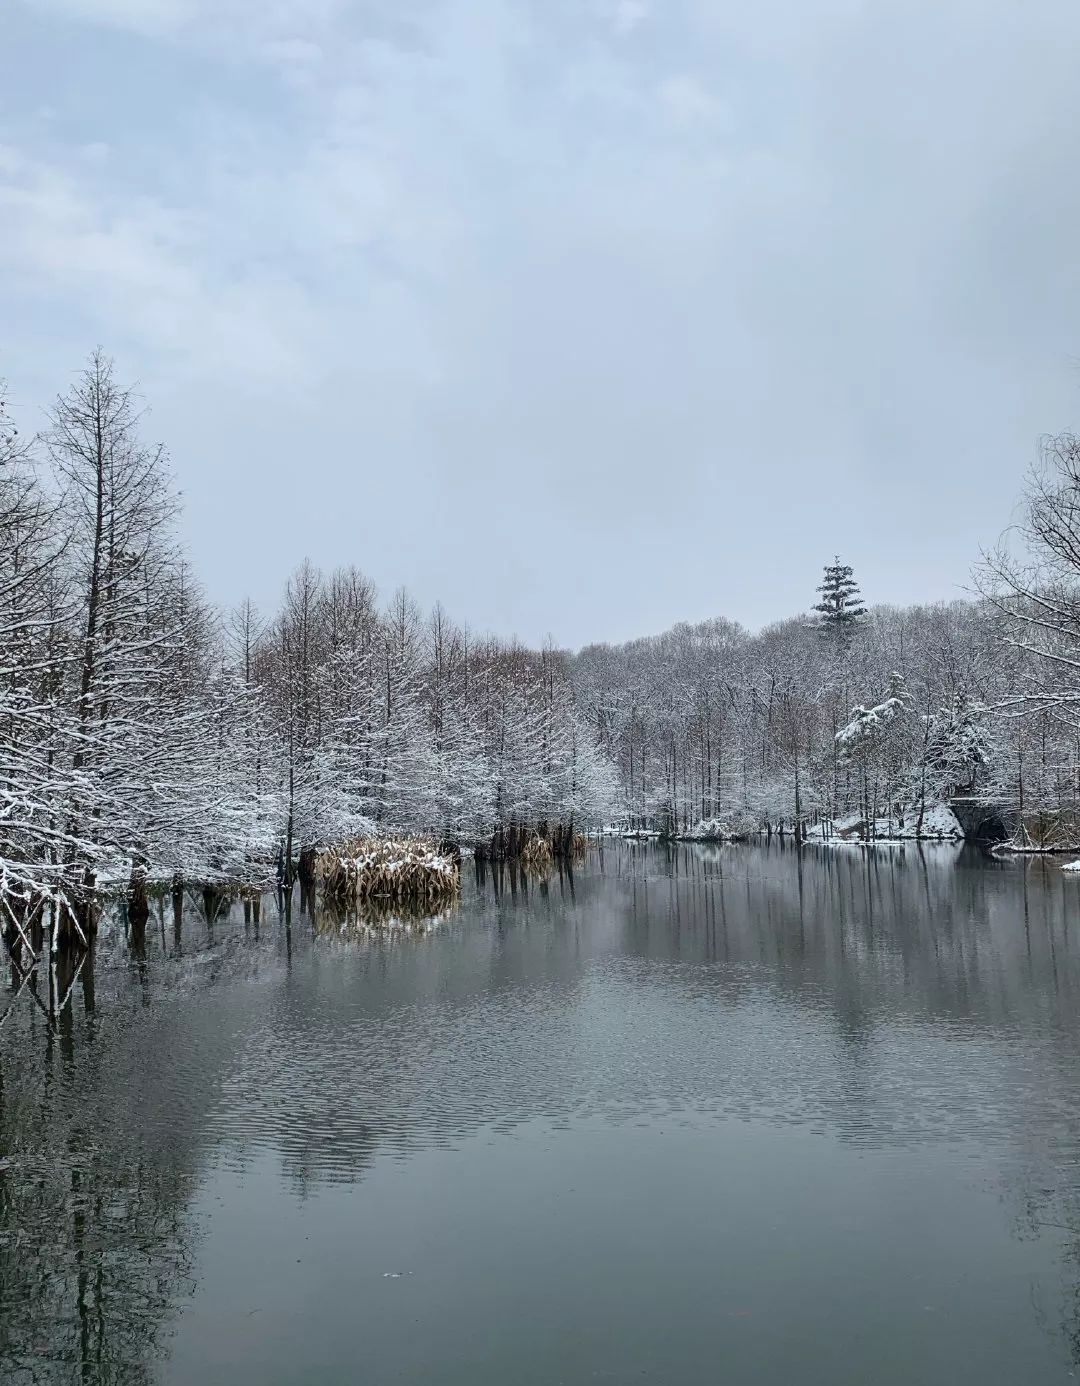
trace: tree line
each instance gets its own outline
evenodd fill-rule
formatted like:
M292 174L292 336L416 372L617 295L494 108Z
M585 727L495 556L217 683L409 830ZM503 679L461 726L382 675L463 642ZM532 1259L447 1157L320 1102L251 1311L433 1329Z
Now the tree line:
M535 832L558 841L608 820L680 832L711 824L728 831L786 827L798 836L816 821L914 814L961 790L1008 797L1062 831L1080 797L1080 599L1080 444L1055 439L1029 484L1020 555L1006 544L984 559L973 599L918 607L865 606L849 565L829 563L811 612L753 634L722 618L621 645L593 645L575 653L474 634L438 606L423 614L403 590L386 602L356 567L325 574L305 561L288 580L278 611L263 615L249 601L224 614L206 599L178 538L179 505L166 450L145 441L140 402L98 350L69 390L54 401L40 436L20 438L0 397L0 898L13 919L36 898L62 901L70 932L86 931L86 902L100 885L132 871L255 885L310 870L313 851L330 842L394 827L501 852Z
M976 565L969 599L903 607L864 604L852 567L836 559L826 566L810 613L768 626L754 635L725 618L677 626L656 637L585 647L574 659L575 694L601 745L619 768L626 825L684 833L787 831L798 840L810 829L923 836L940 823L939 806L962 796L1000 807L1014 828L1015 846L1030 850L1080 847L1080 439L1064 435L1047 440L1025 486L1019 522Z
M73 387L54 402L43 434L23 444L4 410L0 444L0 858L5 904L62 891L74 933L86 930L79 906L100 883L130 870L254 884L303 872L317 846L390 827L423 830L454 842L485 842L496 851L527 828L557 838L607 817L617 794L615 774L576 707L566 653L471 634L437 606L424 616L403 591L383 606L372 583L354 567L323 575L307 561L289 579L278 612L263 618L249 601L224 616L205 599L177 537L178 504L166 453L142 440L139 401L118 383L112 362L97 351Z

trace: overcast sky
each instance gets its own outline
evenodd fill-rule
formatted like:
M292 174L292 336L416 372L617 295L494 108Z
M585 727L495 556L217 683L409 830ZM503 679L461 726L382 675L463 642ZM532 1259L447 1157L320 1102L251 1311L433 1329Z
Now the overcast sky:
M186 500L185 528L197 567L213 598L274 604L289 569L306 555L325 568L355 561L388 593L400 583L481 629L571 644L627 637L720 613L756 626L809 606L822 564L837 550L854 565L869 600L903 602L959 595L979 546L1003 528L1040 433L1080 426L1080 7L1075 0L352 0L5 0L0 50L0 367L26 426L100 341L150 402L149 432L168 443Z

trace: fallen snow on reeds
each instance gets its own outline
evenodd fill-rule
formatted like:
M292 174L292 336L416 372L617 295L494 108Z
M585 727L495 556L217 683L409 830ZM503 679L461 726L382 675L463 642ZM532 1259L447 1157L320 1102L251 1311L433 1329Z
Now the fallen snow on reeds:
M434 843L419 837L360 838L340 844L321 853L316 864L316 874L327 898L341 904L349 905L372 901L383 901L401 905L437 907L457 896L460 880L459 865L453 858L440 852Z

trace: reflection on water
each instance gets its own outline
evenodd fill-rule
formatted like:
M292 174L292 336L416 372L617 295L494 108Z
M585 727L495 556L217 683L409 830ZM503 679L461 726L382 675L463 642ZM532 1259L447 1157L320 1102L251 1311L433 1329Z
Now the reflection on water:
M339 936L349 940L364 935L386 940L401 935L417 936L434 932L451 920L457 912L457 901L453 902L438 913L426 913L421 909L404 906L397 902L375 898L358 905L345 906L337 902L321 903L313 913L313 925L317 933L324 936Z
M22 990L0 1034L0 1380L18 1382L195 1380L189 1318L209 1340L202 1283L245 1238L279 1238L295 1207L318 1229L320 1206L376 1229L367 1180L403 1226L433 1178L467 1211L470 1239L494 1261L506 1241L506 1210L495 1217L493 1181L525 1159L521 1205L548 1185L588 1196L589 1255L622 1286L604 1331L633 1337L636 1292L687 1301L696 1251L683 1200L714 1200L716 1159L775 1170L753 1222L738 1234L733 1209L725 1233L729 1256L774 1299L770 1345L705 1341L712 1319L687 1324L659 1380L697 1380L706 1350L715 1367L780 1381L785 1332L796 1363L821 1347L779 1279L788 1260L753 1269L779 1201L817 1258L812 1280L827 1280L881 1249L866 1204L841 1254L831 1244L843 1207L827 1183L848 1162L924 1208L960 1257L985 1235L981 1266L1002 1276L968 1303L958 1292L950 1328L919 1326L922 1362L941 1365L1001 1321L1031 1380L1059 1380L1080 1358L1080 1026L1076 907L1080 886L1046 863L1000 863L963 848L853 850L679 847L614 843L570 872L538 880L509 867L466 868L461 907L433 922L373 921L320 913L309 898L232 902L197 893L161 904L142 937L109 920L91 964ZM250 1327L215 1323L215 1351L234 1352L231 1380L318 1380L302 1333L245 1376ZM536 1362L534 1379L591 1379L592 1349L563 1323L569 1304L548 1304L562 1358ZM627 1225L657 1217L665 1269L634 1282L614 1251ZM423 1326L408 1328L415 1366L385 1349L405 1379L423 1380L451 1349L451 1320L432 1318L426 1358ZM547 1214L515 1232L531 1252L511 1271L521 1293L556 1293L535 1283L555 1221ZM830 1380L892 1360L911 1327L882 1325ZM460 1379L503 1379L528 1330L519 1304L518 1340L475 1360L463 1342ZM248 1273L261 1296L301 1260L279 1239ZM360 1273L364 1252L337 1244L331 1224L315 1235L342 1277ZM445 1311L468 1339L466 1289L448 1273ZM896 1266L924 1266L900 1225L888 1233ZM873 1273L879 1300L904 1293L887 1259ZM367 1330L374 1365L391 1321L375 1310ZM621 1177L635 1200L606 1212L605 1196ZM597 1169L583 1151L611 1151ZM847 1309L868 1322L870 1300ZM847 1295L868 1294L865 1275Z

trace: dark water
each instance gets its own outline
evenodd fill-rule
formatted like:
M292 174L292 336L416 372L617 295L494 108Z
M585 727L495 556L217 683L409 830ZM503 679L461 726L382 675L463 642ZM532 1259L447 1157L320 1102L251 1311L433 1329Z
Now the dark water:
M193 898L177 928L169 904L136 950L117 925L100 941L93 971L56 976L57 996L72 995L53 1023L24 990L0 1032L0 1381L226 1383L699 1383L1049 1383L1080 1375L1080 883L1041 863L998 865L960 849L849 851L618 846L565 879L468 882L460 910L437 926L387 935L341 930L295 906L289 926L267 900L258 926L233 910L210 925Z

